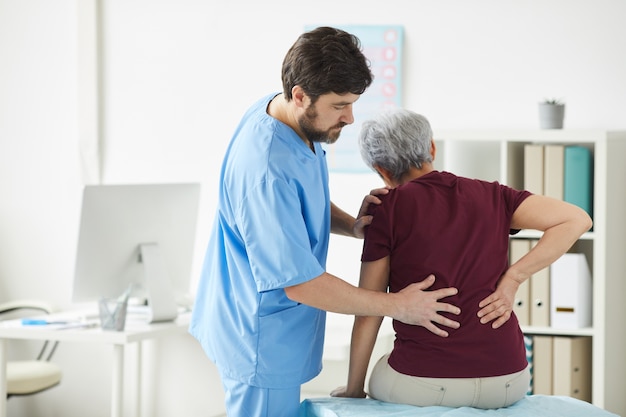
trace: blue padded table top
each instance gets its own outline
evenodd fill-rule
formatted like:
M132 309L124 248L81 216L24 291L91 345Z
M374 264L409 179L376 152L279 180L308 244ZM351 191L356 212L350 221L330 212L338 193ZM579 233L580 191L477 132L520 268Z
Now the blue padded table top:
M464 417L469 416L492 417L527 417L531 416L562 417L620 417L615 414L606 411L586 402L569 397L561 396L530 395L519 401L510 407L492 410L487 410L468 407L453 408L440 406L424 407L418 407L400 404L386 403L371 399L333 398L320 398L306 399L301 403L299 417Z

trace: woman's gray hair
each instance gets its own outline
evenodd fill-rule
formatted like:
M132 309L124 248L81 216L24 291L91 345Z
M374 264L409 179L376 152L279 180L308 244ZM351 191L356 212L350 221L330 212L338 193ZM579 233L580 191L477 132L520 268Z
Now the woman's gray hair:
M379 166L387 170L397 181L412 167L421 168L423 163L433 161L430 153L433 134L430 124L424 116L405 109L394 109L385 112L373 119L365 121L362 125L359 135L358 140L361 155L366 165L375 170L374 166Z

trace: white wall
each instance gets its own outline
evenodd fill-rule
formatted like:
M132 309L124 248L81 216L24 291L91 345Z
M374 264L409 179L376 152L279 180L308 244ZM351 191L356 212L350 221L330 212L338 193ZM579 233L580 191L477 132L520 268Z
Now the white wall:
M224 148L242 112L263 93L280 90L280 67L284 53L307 24L399 24L405 27L405 106L427 115L436 128L537 128L536 102L546 97L560 97L567 102L566 128L626 128L626 25L626 2L619 0L473 0L392 0L382 3L369 0L298 2L283 0L256 1L162 0L102 0L101 98L103 150L102 180L107 183L202 181L204 190L192 289L195 285L215 202L218 170ZM24 297L44 298L62 307L69 307L83 174L79 162L79 113L78 86L79 58L76 0L0 0L0 301ZM223 394L214 368L190 337L147 347L147 356L160 365L146 407L150 416L203 416L221 413ZM11 417L46 415L71 417L108 415L110 355L109 349L64 343L55 356L66 372L62 385L39 396L9 400ZM348 210L356 211L363 193L380 184L374 176L333 176L331 185L338 203ZM328 269L356 283L358 269L358 243L335 239ZM90 375L85 372L86 365L95 369Z

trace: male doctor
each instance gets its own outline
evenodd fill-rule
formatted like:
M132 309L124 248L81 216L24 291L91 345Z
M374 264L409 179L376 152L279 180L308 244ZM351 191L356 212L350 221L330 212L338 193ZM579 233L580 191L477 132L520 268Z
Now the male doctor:
M330 232L362 238L364 229L372 220L365 215L368 204L380 204L376 194L388 192L382 188L366 195L356 219L330 202L327 163L321 142L334 143L344 126L353 123L353 105L372 82L372 74L357 37L344 31L328 27L321 27L300 35L285 56L282 69L283 92L263 96L244 115L232 138L224 158L220 176L219 201L190 325L190 333L198 339L206 353L218 368L226 395L226 409L229 417L294 417L298 414L301 384L315 377L321 371L326 311L365 316L389 316L406 323L423 326L439 336L446 336L447 332L439 326L458 328L458 322L445 317L440 312L459 314L459 308L439 300L457 293L455 288L426 291L436 279L432 276L397 293L392 294L358 288L325 271Z

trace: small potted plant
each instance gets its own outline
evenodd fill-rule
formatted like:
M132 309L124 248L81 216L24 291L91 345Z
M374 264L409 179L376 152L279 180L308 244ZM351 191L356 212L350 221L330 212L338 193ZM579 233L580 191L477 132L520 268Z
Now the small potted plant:
M545 129L562 129L564 120L565 104L561 100L555 99L546 99L539 103L539 116L540 128Z

